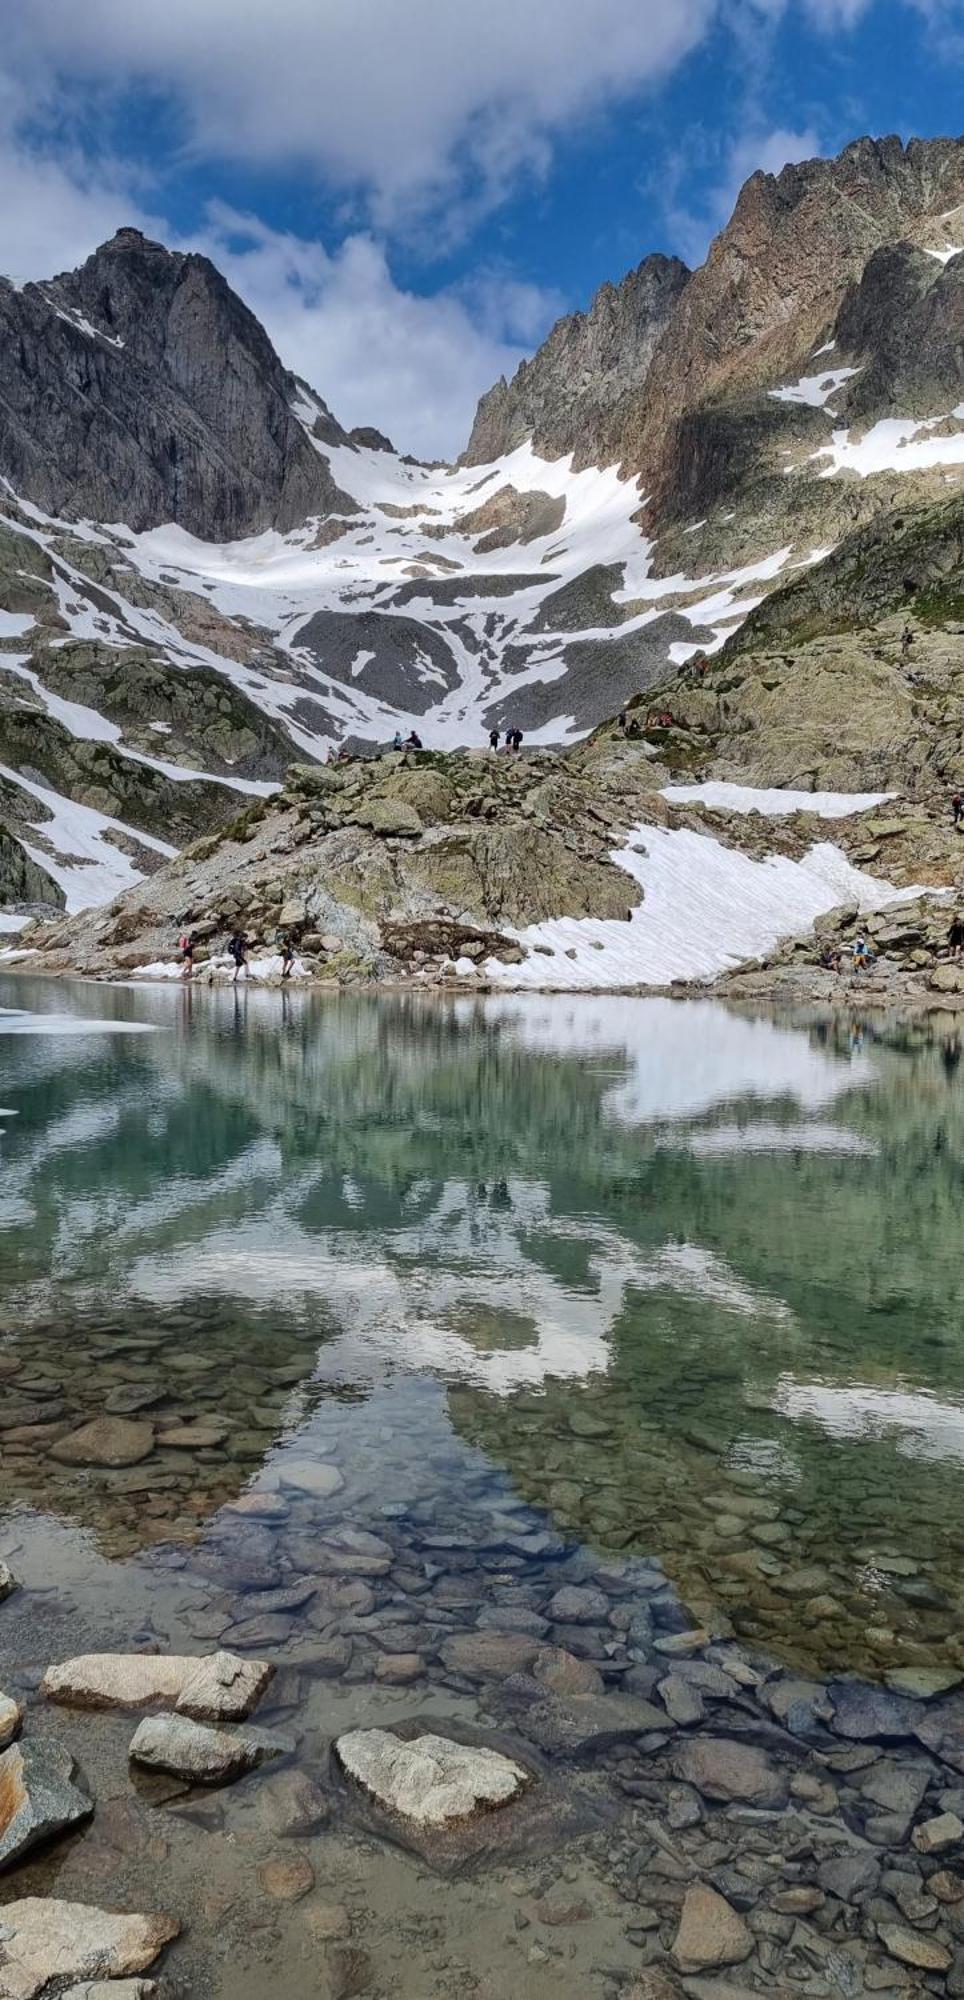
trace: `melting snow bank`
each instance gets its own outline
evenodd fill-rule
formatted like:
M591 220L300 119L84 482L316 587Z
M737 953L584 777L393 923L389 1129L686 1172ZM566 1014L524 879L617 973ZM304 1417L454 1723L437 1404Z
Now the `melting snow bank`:
M672 803L700 803L711 809L716 808L739 813L757 812L765 816L787 816L804 811L820 818L837 819L874 809L896 796L891 792L858 794L754 788L724 781L709 781L704 783L664 787L661 795Z
M484 969L493 983L505 988L614 989L665 985L675 980L708 981L747 960L767 955L784 939L809 930L816 918L838 905L851 903L867 913L922 894L921 888L900 889L854 868L840 848L830 843L817 843L798 861L781 855L758 861L703 834L642 825L611 858L644 889L644 902L624 920L555 918L515 933L531 953L523 964L509 966L491 958Z
M182 980L184 976L184 962L178 958L157 958L148 966L135 966L131 976L136 980ZM244 986L247 980L279 980L282 975L282 956L277 952L272 956L248 959L248 970L238 975L238 986ZM194 971L194 980L234 980L234 960L225 953L217 958L208 958ZM310 973L297 957L288 976L291 980L308 980Z

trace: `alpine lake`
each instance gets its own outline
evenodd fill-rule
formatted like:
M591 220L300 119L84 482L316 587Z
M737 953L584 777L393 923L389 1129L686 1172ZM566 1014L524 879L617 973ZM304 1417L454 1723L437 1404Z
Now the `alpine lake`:
M921 1824L964 1811L964 1068L953 1020L754 1015L707 1002L587 996L438 998L81 985L9 976L0 983L0 1550L19 1586L0 1604L0 1690L25 1705L24 1737L62 1744L96 1805L90 1820L0 1872L0 1993L4 1906L29 1895L174 1915L183 1931L153 1975L170 2000L664 2000L673 1995L964 1993L964 1847L919 1839ZM128 1763L136 1714L53 1705L39 1690L48 1666L88 1652L206 1654L219 1648L272 1663L275 1674L251 1721L288 1737L289 1751L236 1783L202 1787ZM341 1770L333 1743L347 1729L438 1733L509 1754L529 1776L522 1799L432 1835L381 1809Z

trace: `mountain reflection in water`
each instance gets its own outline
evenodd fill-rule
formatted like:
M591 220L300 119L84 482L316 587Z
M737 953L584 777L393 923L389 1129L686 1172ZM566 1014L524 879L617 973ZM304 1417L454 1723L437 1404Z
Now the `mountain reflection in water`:
M309 1456L340 1407L414 1377L439 1383L441 1396L409 1397L384 1453L398 1471L426 1450L428 1425L488 1459L568 1537L660 1557L686 1600L784 1655L822 1666L962 1660L964 1364L954 1303L964 1108L956 1067L938 1030L871 1028L847 1019L751 1020L709 1002L551 997L458 1000L92 989L8 979L2 996L19 1026L4 1048L0 1142L0 1435L6 1498L83 1525L113 1554L193 1535L248 1485L271 1484L285 1455ZM143 1461L93 1469L60 1463L59 1441L104 1409L155 1425Z

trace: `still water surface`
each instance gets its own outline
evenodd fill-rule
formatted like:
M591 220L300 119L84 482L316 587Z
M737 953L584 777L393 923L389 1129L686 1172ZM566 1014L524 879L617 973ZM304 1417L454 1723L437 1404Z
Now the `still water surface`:
M194 1454L163 1452L118 1476L58 1468L20 1429L4 1454L4 1494L88 1527L105 1553L129 1553L203 1522L261 1472L364 1428L367 1403L405 1413L377 1454L382 1478L402 1487L430 1441L475 1448L566 1535L659 1557L690 1604L727 1612L737 1632L819 1666L888 1663L920 1644L939 1656L964 1624L964 1379L960 1271L964 1096L957 1041L926 1030L874 1032L845 1019L804 1023L743 1019L712 1004L612 999L496 999L438 1007L382 998L321 1003L295 997L156 993L7 982L0 1019L0 1339L38 1385L55 1376L60 1415L76 1421L132 1387L176 1386L185 1412L225 1430L223 1440Z

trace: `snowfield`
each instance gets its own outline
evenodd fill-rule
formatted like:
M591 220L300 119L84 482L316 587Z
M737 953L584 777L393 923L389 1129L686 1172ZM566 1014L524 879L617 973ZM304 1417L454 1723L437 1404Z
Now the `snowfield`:
M671 831L646 825L639 827L613 859L644 891L643 903L620 920L558 918L515 932L531 953L519 966L488 959L484 970L493 983L505 988L612 989L667 985L674 980L708 981L748 959L764 956L785 938L806 932L819 915L848 902L868 913L914 897L920 889L898 889L853 867L839 846L817 842L799 862L780 855L759 861L689 829Z

